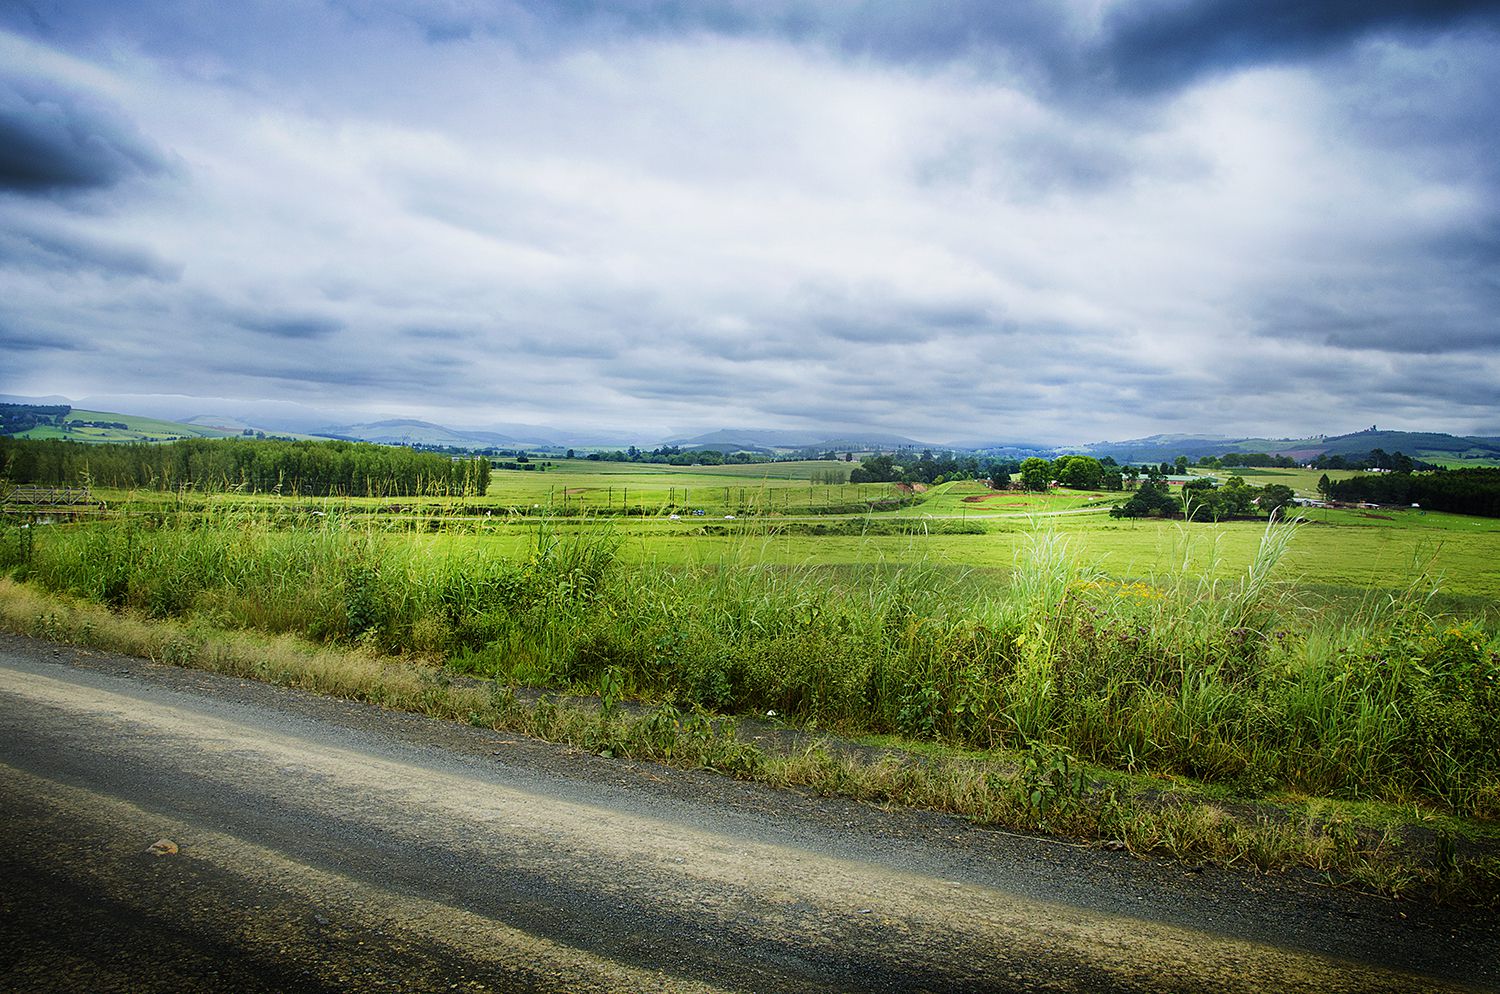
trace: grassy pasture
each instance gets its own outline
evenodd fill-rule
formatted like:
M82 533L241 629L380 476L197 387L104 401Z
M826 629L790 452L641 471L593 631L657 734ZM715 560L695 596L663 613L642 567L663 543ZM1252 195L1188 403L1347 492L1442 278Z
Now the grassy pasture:
M919 504L903 509L899 513L906 516L929 517L1024 518L1033 515L1044 515L1094 508L1106 508L1126 497L1121 493L1078 491L1062 488L1045 493L1006 490L996 491L977 481L954 481L931 488Z
M1265 525L1252 521L1184 524L1153 519L1110 519L1105 510L1123 495L1061 489L1045 494L991 491L979 482L952 482L933 487L900 511L842 515L805 513L846 502L880 500L898 494L891 484L825 486L808 480L826 461L727 467L670 467L571 460L550 471L495 471L489 494L484 498L306 499L296 502L269 495L104 493L112 507L155 513L230 506L268 515L299 507L302 520L323 515L366 517L388 528L434 533L415 542L509 556L522 555L536 535L537 518L514 520L504 513L510 506L568 515L549 526L568 535L607 527L620 542L619 555L630 563L693 564L736 563L854 567L919 560L950 569L1010 570L1028 535L1041 528L1067 537L1074 555L1114 577L1140 579L1182 570L1213 578L1231 577L1250 562ZM1418 509L1328 509L1301 509L1306 522L1285 557L1281 579L1322 590L1399 590L1424 568L1454 596L1500 599L1500 521ZM1306 470L1263 470L1255 482L1318 477ZM810 534L786 524L786 518L801 518L833 534ZM890 534L889 523L898 521L916 534ZM971 534L944 534L944 526L961 525ZM680 518L668 521L669 504L676 504ZM633 514L620 516L627 500Z
M645 515L703 510L706 516L803 512L890 499L899 495L890 484L826 484L813 481L818 473L848 474L844 465L827 462L784 463L717 467L674 467L657 465L564 460L548 471L494 470L487 498L494 505L553 511L557 513L630 513Z
M782 533L775 522L748 521L736 535L706 534L703 523L686 520L612 524L621 559L631 563L744 566L750 565L867 567L918 561L952 570L975 569L994 573L1000 584L1039 527L1066 538L1072 556L1116 579L1149 580L1183 570L1210 579L1230 580L1252 561L1265 529L1264 522L1242 521L1192 525L1149 519L1119 521L1101 514L983 521L984 534L861 534L855 526L848 535ZM1432 512L1423 525L1384 522L1346 526L1313 522L1300 529L1284 558L1278 580L1294 585L1359 592L1403 590L1423 571L1443 593L1500 602L1500 525ZM510 557L523 555L535 536L535 527L494 526L475 532L454 531L413 539L436 552L475 551ZM599 525L556 523L559 532L586 534ZM875 514L872 523L893 517Z
M1216 477L1221 483L1234 475L1242 476L1248 484L1256 487L1277 484L1291 487L1298 496L1313 498L1318 497L1317 484L1320 477L1326 474L1332 482L1363 474L1359 471L1349 470L1311 470L1299 468L1268 468L1237 467L1214 470L1195 466L1191 471L1195 475Z

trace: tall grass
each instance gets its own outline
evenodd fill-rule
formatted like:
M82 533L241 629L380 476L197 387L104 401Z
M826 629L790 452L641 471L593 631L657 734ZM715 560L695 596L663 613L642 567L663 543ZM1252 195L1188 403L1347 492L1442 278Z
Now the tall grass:
M1500 816L1500 647L1476 625L1434 616L1420 581L1404 596L1332 616L1301 608L1275 578L1277 564L1295 538L1294 523L1271 521L1250 567L1234 582L1202 580L1184 568L1138 581L1114 579L1076 554L1064 536L1038 528L1018 555L1007 583L997 583L914 560L843 571L764 565L749 540L723 562L692 566L621 566L611 529L540 525L524 558L434 550L421 538L381 531L373 520L337 513L287 520L227 502L212 514L138 516L76 527L0 530L0 570L48 589L159 617L203 618L214 623L439 659L459 671L542 686L610 686L635 697L733 712L769 712L847 732L888 733L982 747L1058 748L1116 768L1188 774L1251 795L1286 788L1322 795L1436 803L1464 812Z

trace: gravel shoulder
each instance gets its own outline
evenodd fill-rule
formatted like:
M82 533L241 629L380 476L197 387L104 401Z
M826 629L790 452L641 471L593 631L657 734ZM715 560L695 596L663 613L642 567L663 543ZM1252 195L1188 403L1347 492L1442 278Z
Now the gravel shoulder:
M1230 870L1137 859L1124 853L987 830L950 817L802 795L718 776L600 757L533 740L206 673L0 635L0 800L10 834L0 864L0 987L30 990L330 990L334 989L697 990L1420 990L1500 988L1495 915L1374 898ZM145 852L160 837L180 847L167 857Z

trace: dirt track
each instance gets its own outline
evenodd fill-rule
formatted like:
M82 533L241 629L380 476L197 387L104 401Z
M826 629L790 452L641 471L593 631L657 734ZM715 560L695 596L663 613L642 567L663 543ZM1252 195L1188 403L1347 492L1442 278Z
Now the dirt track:
M979 830L948 818L792 795L725 779L588 756L541 743L207 675L0 637L0 806L7 828L0 878L0 990L445 990L671 991L1354 990L1497 989L1496 917L1388 902L1245 874L1145 862L1120 854ZM145 852L160 837L181 847L173 856Z

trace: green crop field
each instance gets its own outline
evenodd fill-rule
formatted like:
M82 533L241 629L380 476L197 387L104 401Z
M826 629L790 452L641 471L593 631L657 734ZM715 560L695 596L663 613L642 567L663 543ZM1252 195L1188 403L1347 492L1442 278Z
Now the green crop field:
M617 463L583 460L559 460L544 471L495 469L486 499L493 505L565 514L588 513L650 515L677 513L690 516L701 510L704 516L793 513L826 510L897 499L903 496L892 484L847 484L848 467L841 463L812 461L705 467L679 467L640 463Z
M956 569L972 568L994 573L999 584L1038 531L1058 536L1074 559L1121 580L1148 580L1181 571L1226 581L1242 573L1253 559L1266 527L1263 522L1243 521L1190 525L1153 519L1119 522L1101 513L1028 519L982 521L980 534L909 533L883 534L873 530L892 515L851 518L844 532L824 535L800 533L792 523L773 519L738 522L731 534L718 531L715 525L686 519L553 524L562 535L607 530L620 541L619 555L628 562L695 565L866 566L918 563ZM1401 591L1422 574L1438 592L1500 604L1500 523L1432 513L1419 520L1367 524L1348 512L1313 512L1346 516L1342 524L1316 519L1299 528L1276 577L1284 583L1351 593ZM536 523L453 530L410 540L437 554L482 550L511 558L523 556L535 539Z
M261 515L296 505L306 514L348 514L417 533L408 540L433 551L481 550L512 557L524 556L541 523L569 536L604 530L620 541L619 556L630 562L840 567L919 561L952 570L972 568L1003 575L1038 530L1059 536L1074 557L1120 579L1142 579L1182 570L1220 579L1234 576L1251 562L1265 527L1263 522L1182 523L1155 519L1112 519L1106 513L1122 494L1058 489L1045 494L991 490L980 483L961 480L907 495L891 484L814 484L809 479L829 462L806 462L727 467L683 467L562 460L546 471L496 471L485 497L343 498L304 499L291 505L284 497L101 492L110 506L154 513L228 503ZM1277 577L1282 582L1348 592L1402 590L1421 571L1446 594L1500 603L1500 520L1413 509L1307 508ZM1251 480L1262 482L1315 482L1319 474L1302 470L1257 470ZM832 508L897 498L912 502L897 510L838 514Z

